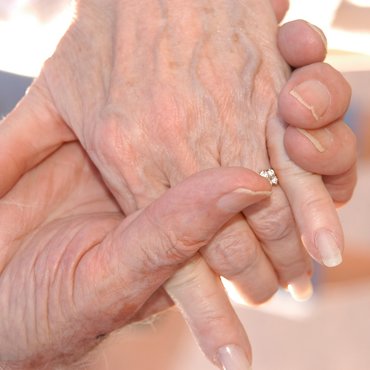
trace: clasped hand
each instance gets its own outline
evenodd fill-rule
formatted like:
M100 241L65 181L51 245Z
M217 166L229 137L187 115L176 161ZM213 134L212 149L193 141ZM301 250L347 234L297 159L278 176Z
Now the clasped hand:
M10 226L1 230L1 312L14 319L0 322L0 359L7 364L34 367L46 364L72 362L97 344L101 335L173 304L162 285L184 312L204 351L216 364L225 366L227 349L235 345L250 359L249 342L222 289L218 276L224 276L233 282L249 302L260 303L272 296L279 285L291 285L298 296L309 288L310 260L301 243L317 261L332 265L340 262L343 238L333 201L344 202L349 199L355 182L355 155L353 135L341 120L348 103L350 93L347 84L337 72L327 65L318 63L296 70L285 85L289 70L276 48L276 21L267 1L232 2L214 1L206 6L171 1L161 8L156 2L112 1L99 1L79 2L77 18L21 103L3 122L0 128L1 167L3 175L1 209L2 224ZM310 25L298 22L281 29L278 41L285 60L294 67L321 61L325 50L321 37ZM255 173L272 165L280 177L280 187L274 187ZM296 33L315 42L316 51L307 51L307 43L291 43ZM345 161L334 160L340 151Z

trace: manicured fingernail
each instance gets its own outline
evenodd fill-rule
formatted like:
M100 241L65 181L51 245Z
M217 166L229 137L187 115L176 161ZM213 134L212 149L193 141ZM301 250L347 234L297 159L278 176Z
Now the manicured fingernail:
M320 153L323 153L330 146L333 141L333 136L330 131L326 128L318 130L312 131L314 130L307 130L299 128L296 128L299 132L307 138Z
M239 212L250 205L255 203L269 196L271 193L267 191L255 192L249 189L244 188L240 188L235 190L231 193L227 194L220 198L217 205L221 209L228 212L233 213Z
M244 351L239 346L235 345L228 345L219 349L218 354L218 361L220 364L222 370L251 370L251 365Z
M305 274L295 279L288 284L288 290L293 298L294 299L299 302L303 302L306 301L312 297L313 291L313 287L310 279L308 275L306 274Z
M335 238L333 234L327 230L323 229L318 231L315 238L315 243L318 250L321 256L322 262L328 267L334 267L342 263L342 255Z
M326 50L327 48L327 39L325 35L321 29L314 25L308 22L307 23L314 31L318 33L322 40L325 47Z
M292 90L290 91L290 95L294 97L301 104L310 111L315 120L319 120L323 116L327 110L331 102L331 97L329 92L325 85L319 81L315 80L308 80L298 85Z

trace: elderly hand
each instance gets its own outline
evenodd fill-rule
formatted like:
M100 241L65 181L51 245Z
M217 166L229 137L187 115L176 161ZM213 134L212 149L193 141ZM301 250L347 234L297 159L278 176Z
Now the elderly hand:
M192 261L187 267L186 275L195 273L199 293L187 287L187 298L198 298L199 315L215 313L216 319L220 306L228 318L219 324L224 329L222 340L249 348L246 336L222 289L219 281L197 255L198 250L209 242L220 227L245 207L269 195L270 186L266 180L249 170L234 168L209 170L194 176L170 190L151 205L125 218L104 184L95 168L78 144L65 145L24 176L0 201L0 242L1 248L0 277L0 367L15 369L54 369L57 364L68 364L82 356L100 341L101 336L134 320L167 307L171 302L160 288L185 262ZM172 281L171 291L176 295L176 286L182 278L180 269L179 276ZM208 340L209 355L216 359L217 348L212 348ZM210 300L199 299L198 294L203 294ZM189 220L197 219L196 229Z
M301 246L301 238L314 258L329 265L338 264L343 243L342 231L332 201L319 176L304 171L288 158L283 144L285 128L277 113L277 95L289 71L275 48L276 21L267 1L224 2L220 1L183 3L177 0L166 3L126 1L83 1L79 3L77 19L64 37L54 55L47 63L25 99L8 121L16 121L5 136L3 150L14 163L13 174L1 184L4 191L25 171L67 141L79 140L96 166L124 212L128 214L147 205L168 189L190 175L203 169L221 166L241 166L258 171L273 166L280 177L281 187L275 187L271 199L258 209L236 216L202 253L217 273L234 281L249 301L258 303L266 300L276 291L278 284L309 285L310 264ZM341 117L347 106L349 95L348 85L327 65L314 66L304 75L308 82L281 97L281 111L286 111L291 98L296 104L304 102L304 92L312 86L314 96L323 96L319 103L328 102L328 107L319 106L317 124L323 126ZM344 173L354 164L354 148L352 135L346 134L345 149L349 160L335 170L337 175ZM327 81L334 81L329 89L325 87ZM311 137L306 135L301 141Z
M337 160L337 154L345 152L353 157L353 137L342 122L329 123L345 109L343 95L339 94L336 88L345 84L338 74L325 65L318 64L305 69L297 70L292 78L299 82L310 77L318 77L327 85L332 97L332 111L318 123L326 128L312 131L305 131L289 128L285 140L288 153L297 162L301 161L304 169L308 162L313 172L324 173L331 163L335 169L324 179L335 200L340 194L343 200L347 200L353 188L353 176L342 169L347 165ZM248 353L248 344L238 325L238 321L222 295L218 281L198 256L195 260L179 273L167 287L178 302L188 313L188 318L201 343L202 348L213 361L217 346L230 343L238 343ZM22 104L6 119L1 127L2 154L0 160L4 179L1 188L4 192L21 174L59 146L62 139L70 139L70 134L53 110L49 110L50 105L43 106L40 102L47 103L40 96L39 84L37 81ZM318 40L318 36L307 24L295 23L284 27L280 32L280 47L285 45L284 56L290 64L297 66L304 64L303 59L297 60L297 55L306 56L306 62L314 62L322 59L324 49ZM280 99L280 109L283 115L296 112L295 116L290 118L291 124L299 126L306 113L299 105L293 105L292 110L286 109L293 103L288 99L292 96L290 92L295 85L291 83L290 88L284 90ZM168 299L159 292L151 299L136 317L141 317L168 305ZM71 163L70 151L86 162L87 158L76 149L71 150L74 146L68 145L53 156L66 163ZM218 330L212 330L212 322L220 324L220 320L206 320L212 318L222 317L229 318L224 324L225 328L221 333L228 333L221 338L213 335ZM307 49L304 42L292 44L288 35L302 35L304 41L308 43L314 39L318 47ZM331 140L324 149L317 150L317 145L324 130L331 133ZM211 295L204 292L213 292L212 305L204 306L202 297ZM200 280L206 282L200 291L192 289L192 283ZM304 150L298 151L293 144L298 137ZM37 131L43 126L46 136L37 136ZM73 180L73 176L67 176L72 185L74 180L78 189L78 179ZM30 126L28 131L21 129L26 122ZM342 141L352 144L341 147ZM306 91L310 91L312 85L306 85ZM213 309L201 312L201 307ZM195 299L190 299L194 304L188 305L189 297ZM89 335L85 333L90 342L94 342ZM105 190L100 193L109 198ZM81 245L89 245L89 240L85 241ZM9 167L9 160L16 165ZM84 167L90 168L91 164L86 163ZM42 163L43 169L50 167ZM307 160L308 156L313 157L312 161ZM94 186L94 181L90 181L89 184ZM54 173L57 177L59 169ZM80 205L78 197L75 201ZM323 69L326 74L320 74ZM319 139L315 141L315 134ZM50 208L56 205L49 204Z

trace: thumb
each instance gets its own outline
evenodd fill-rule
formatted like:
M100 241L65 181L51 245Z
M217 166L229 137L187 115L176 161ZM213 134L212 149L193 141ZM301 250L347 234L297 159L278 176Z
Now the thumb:
M254 172L241 168L221 168L201 172L166 192L162 197L140 212L126 219L98 245L89 251L79 263L78 273L76 277L76 297L84 297L78 306L84 311L82 317L94 317L98 319L86 322L96 335L114 330L126 323L151 296L155 292L185 263L195 255L202 246L206 245L219 229L237 213L250 205L267 197L270 193L270 184Z
M74 140L74 135L66 125L56 111L40 76L32 85L27 93L9 115L1 121L0 128L0 171L2 175L2 180L0 184L0 196L7 192L18 180L22 175L53 152L65 142Z

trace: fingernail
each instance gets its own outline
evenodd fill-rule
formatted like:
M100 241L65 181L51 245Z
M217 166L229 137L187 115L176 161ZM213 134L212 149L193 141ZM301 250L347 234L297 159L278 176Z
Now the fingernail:
M228 345L219 349L218 354L218 361L220 364L222 370L251 370L251 365L244 351L239 346L235 345Z
M334 236L330 231L324 229L317 232L315 239L315 243L318 250L321 256L322 261L325 266L329 267L334 267L342 263L342 255L336 240Z
M306 301L312 297L313 293L313 287L310 279L308 275L306 274L305 274L295 279L288 284L288 290L295 301L302 302Z
M321 153L325 152L328 147L330 146L333 141L333 136L330 131L326 128L318 130L312 131L299 128L295 128L303 135L312 143L316 150L320 152Z
M327 110L331 102L331 97L329 92L325 85L319 81L315 80L308 80L298 85L292 90L290 91L290 95L292 96L300 103L311 112L315 120L319 120L323 116Z
M255 192L249 189L244 188L240 188L235 190L231 193L225 195L220 198L217 204L219 208L223 210L228 212L233 213L239 212L250 205L255 203L269 196L271 193L267 191Z
M322 40L325 47L326 50L327 48L327 39L325 35L321 29L314 25L308 22L307 23L313 30L319 34Z

